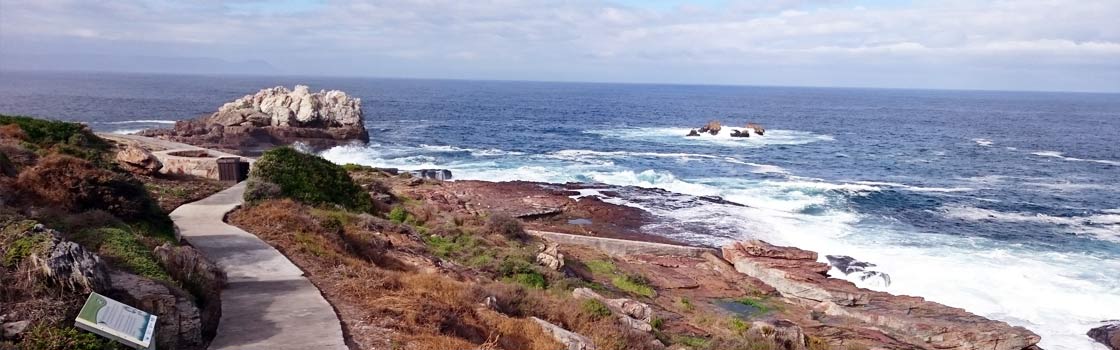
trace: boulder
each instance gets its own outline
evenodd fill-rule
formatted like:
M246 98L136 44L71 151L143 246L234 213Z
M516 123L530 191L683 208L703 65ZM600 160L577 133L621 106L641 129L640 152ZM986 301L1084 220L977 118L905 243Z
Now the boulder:
M27 329L30 324L30 320L21 320L23 321L7 322L3 323L0 327L0 339L13 339L17 338Z
M226 275L217 265L207 259L196 249L190 246L175 246L165 243L154 250L154 255L165 268L172 277L197 298L197 306L203 334L215 334L221 316L221 292L226 285Z
M625 298L609 299L588 288L581 287L573 290L572 294L574 298L581 299L592 299L600 301L605 305L615 314L620 315L620 322L634 329L646 332L652 331L651 323L654 315L651 307L647 304L630 299Z
M59 232L44 227L39 224L24 233L25 237L35 235L43 235L44 242L39 248L31 251L27 258L35 269L50 281L67 289L82 293L86 293L106 290L110 282L108 270L104 262L94 253L87 250L78 244L64 239Z
M177 122L172 129L157 129L141 131L141 135L245 154L258 152L264 149L301 142L313 148L325 148L355 141L368 142L370 137L364 126L360 99L351 97L344 92L335 90L329 91L310 92L308 86L298 85L292 90L282 87L267 88L222 105L216 112L198 119Z
M750 136L750 132L748 131L732 130L731 137L744 137L749 138Z
M159 349L198 349L204 344L200 312L193 302L190 294L148 278L120 271L114 271L111 275L113 291L112 295L122 302L151 313L157 316L156 333L154 339Z
M749 123L746 125L746 129L751 130L753 130L757 135L762 136L763 136L765 132L765 128L758 124L753 123Z
M692 129L686 136L693 137L700 136L700 135L696 129Z
M559 245L552 242L547 242L540 247L540 248L536 258L536 262L554 271L558 271L564 267L564 255L559 252Z
M592 340L582 335L575 333L536 317L530 317L530 319L537 323L543 330L554 338L558 342L564 346L566 350L595 350L596 348Z
M152 176L156 174L163 168L163 164L148 150L135 145L130 145L116 153L116 161L121 167L135 174Z
M1107 324L1090 330L1087 334L1089 337L1103 344L1112 350L1120 350L1120 321L1112 321Z

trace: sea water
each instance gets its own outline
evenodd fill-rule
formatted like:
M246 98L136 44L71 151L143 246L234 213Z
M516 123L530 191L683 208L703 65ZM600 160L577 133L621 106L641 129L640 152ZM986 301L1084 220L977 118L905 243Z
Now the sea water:
M875 265L874 270L890 274L890 284L853 278L858 285L893 293L916 295L1040 333L1045 349L1104 349L1084 335L1102 321L1120 317L1120 94L601 84L295 77L232 77L120 74L3 72L0 81L0 112L81 121L100 131L130 132L212 112L222 103L269 86L307 84L313 89L340 89L361 98L372 143L333 148L320 153L331 161L408 169L447 168L459 179L589 182L663 189L681 194L719 197L738 204L661 205L672 198L642 192L643 198L611 199L617 203L642 207L664 219L646 230L693 243L718 245L739 239L756 238L831 254L846 255ZM716 136L685 137L687 133L713 119L723 121L725 130ZM748 121L767 127L764 135L732 139L730 129L742 129Z

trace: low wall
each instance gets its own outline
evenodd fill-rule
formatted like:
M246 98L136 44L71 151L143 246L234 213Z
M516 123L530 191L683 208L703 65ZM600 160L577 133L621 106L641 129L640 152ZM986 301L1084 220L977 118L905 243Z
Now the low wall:
M705 253L719 254L717 250L709 248L668 244L608 238L543 231L527 230L529 234L557 243L587 246L593 247L611 256L623 256L643 254L656 255L669 255L693 257L700 257Z

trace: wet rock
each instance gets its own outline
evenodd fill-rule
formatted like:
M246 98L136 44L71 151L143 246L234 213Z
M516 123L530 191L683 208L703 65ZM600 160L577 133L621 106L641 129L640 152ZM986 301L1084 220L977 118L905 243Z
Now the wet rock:
M444 169L421 169L419 170L412 170L407 172L416 177L426 179L430 179L443 181L452 180L452 174L450 170Z
M116 270L112 275L113 296L125 303L156 315L157 321L155 339L158 349L199 349L203 344L201 315L199 310L193 302L191 295L148 278Z
M717 135L721 131L722 127L721 123L717 120L712 120L698 130L701 133L708 133L712 135Z
M693 129L685 136L693 137L700 136L699 132L695 129Z
M1120 350L1120 320L1115 321L1111 321L1107 324L1090 330L1087 335L1091 338L1113 350Z
M827 255L826 258L830 262L828 263L845 275L854 275L861 280L877 286L887 287L891 284L890 276L884 272L869 270L877 265L867 262L859 261L849 256L839 255Z
M750 132L748 131L732 130L731 137L749 138L750 136Z
M537 263L550 269L556 271L558 271L564 267L564 255L559 252L559 245L551 242L547 242L540 247L540 248L536 258Z
M558 342L565 346L565 350L595 350L596 348L592 340L582 335L569 331L558 326L543 320L536 317L530 317L530 319L537 323L545 332L549 334Z
M163 164L148 150L134 145L130 145L116 154L116 161L121 167L135 174L144 175L155 175L163 168Z
M757 135L762 136L763 136L765 132L765 128L758 124L753 123L749 123L746 125L746 129L751 130L753 130Z

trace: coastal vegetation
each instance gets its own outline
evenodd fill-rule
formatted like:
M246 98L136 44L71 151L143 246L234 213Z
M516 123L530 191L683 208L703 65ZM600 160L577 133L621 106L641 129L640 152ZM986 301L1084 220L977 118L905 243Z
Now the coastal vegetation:
M163 286L170 300L182 299L181 308L194 304L194 296L181 290L194 282L179 279L153 252L160 246L175 246L174 229L167 212L179 202L206 195L219 189L210 182L186 178L160 178L135 175L121 169L114 160L119 146L99 137L82 124L0 114L0 263L0 322L4 322L6 333L0 340L0 348L39 349L119 349L115 343L73 328L72 321L89 291L131 300L125 290L136 291L138 287L116 279L110 279L108 274L134 276L132 281ZM189 344L180 342L177 334L159 339L162 345L189 349ZM184 335L193 332L201 339L201 329L182 330ZM161 188L169 193L153 193L152 188Z

